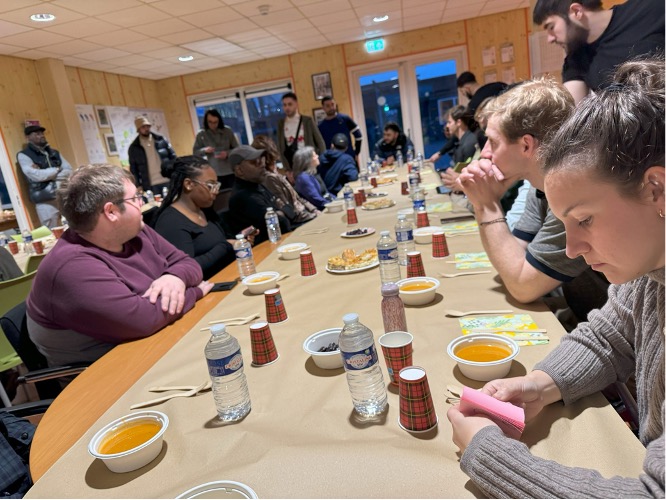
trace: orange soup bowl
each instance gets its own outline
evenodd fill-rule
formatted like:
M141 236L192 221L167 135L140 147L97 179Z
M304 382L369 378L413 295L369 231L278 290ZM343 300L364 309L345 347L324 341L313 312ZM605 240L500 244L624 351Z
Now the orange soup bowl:
M456 362L461 372L464 376L473 380L484 382L505 377L509 373L513 359L518 355L520 349L516 342L510 338L494 334L471 334L458 337L449 343L447 350L448 355Z
M242 282L247 288L250 293L256 295L261 294L265 291L276 287L276 282L280 275L280 272L268 271L253 274L243 279Z
M163 442L163 437L169 423L167 415L158 411L146 410L130 414L113 421L98 431L91 440L88 447L88 451L92 456L101 460L112 472L121 473L133 471L147 465L157 457L162 450Z
M436 292L440 285L439 280L429 277L415 277L400 280L396 282L399 288L399 295L405 305L413 306L426 305L435 300Z

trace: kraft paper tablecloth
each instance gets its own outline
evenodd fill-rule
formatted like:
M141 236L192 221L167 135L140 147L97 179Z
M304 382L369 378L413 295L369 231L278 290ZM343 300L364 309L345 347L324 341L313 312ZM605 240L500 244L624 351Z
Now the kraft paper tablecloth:
M383 419L371 424L355 420L344 370L319 370L302 348L303 340L314 331L341 326L344 313L356 312L377 338L383 334L379 272L378 268L357 274L333 275L325 272L326 259L348 247L359 251L376 246L380 230L393 228L396 211L409 206L409 198L399 195L400 184L379 187L399 203L390 209L371 211L357 210L360 227L373 226L378 232L366 238L344 239L338 235L347 229L343 213L324 214L291 235L286 242L305 242L311 246L318 272L315 277L301 278L299 260L283 261L274 252L257 268L291 274L279 286L290 319L271 328L280 357L275 364L257 368L251 366L249 325L228 327L241 344L252 402L252 411L240 424L218 426L211 392L192 398L178 398L152 408L168 414L170 421L161 455L151 464L133 473L113 474L86 452L91 435L109 421L129 413L129 405L155 397L146 388L157 385L194 385L208 378L203 351L209 335L199 331L211 319L265 313L263 296L250 296L240 285L136 383L32 488L27 497L118 497L172 498L198 484L218 480L233 480L247 484L264 498L412 498L441 497L458 498L482 496L461 470L446 413L445 393L447 384L467 385L477 388L483 384L465 379L446 354L447 343L462 333L457 319L444 316L444 309L512 308L515 312L529 312L539 327L548 329L551 345L522 347L509 376L523 375L558 343L564 332L557 320L541 303L522 307L508 301L494 274L442 279L435 304L406 308L408 329L414 336L414 363L426 369L440 423L434 432L423 435L410 435L398 426L398 398L396 390L389 390L389 408ZM597 468L606 478L613 475L638 476L645 450L600 394L566 408L560 402L550 406L536 420L529 423L522 439L536 455L572 466ZM419 245L428 276L455 271L455 265L431 258L431 245ZM482 250L478 234L449 238L450 254ZM325 234L299 236L300 231L329 227ZM379 363L388 382L383 355ZM441 201L447 197L430 195L429 199Z

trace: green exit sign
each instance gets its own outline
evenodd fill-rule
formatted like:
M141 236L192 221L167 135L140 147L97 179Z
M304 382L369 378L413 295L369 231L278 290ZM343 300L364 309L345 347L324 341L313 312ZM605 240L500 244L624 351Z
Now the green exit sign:
M369 40L365 42L366 51L369 53L380 52L385 49L385 44L384 39L380 38L381 39Z

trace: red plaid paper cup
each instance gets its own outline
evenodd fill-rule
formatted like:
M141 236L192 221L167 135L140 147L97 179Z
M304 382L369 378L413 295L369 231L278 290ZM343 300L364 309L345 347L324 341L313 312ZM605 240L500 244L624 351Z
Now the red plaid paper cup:
M268 322L258 322L250 325L250 331L252 355L252 365L257 366L261 366L270 364L276 361L279 357Z
M305 277L316 275L317 273L312 253L310 250L306 250L301 252L300 253L301 275Z
M371 185L376 188L378 186L377 179L376 177L371 177L370 180Z
M430 225L428 215L426 211L424 210L419 210L417 213L417 228L426 227Z
M288 318L285 306L281 296L280 290L278 288L275 288L264 291L266 307L266 316L269 323L279 323L287 320Z
M43 241L39 240L33 242L33 247L35 251L36 254L41 254L44 252L44 248Z
M413 164L410 162L408 162L407 165L408 169L406 170L408 170L408 174L411 173Z
M400 427L409 432L425 432L435 427L438 422L425 370L423 368L415 366L409 366L402 369L399 373L399 404L400 410L399 423Z
M353 225L358 224L358 220L355 208L350 208L348 209L347 210L347 225Z
M424 277L426 276L422 259L421 252L419 251L412 251L407 253L408 260L407 269L407 278L420 277Z
M401 194L404 195L408 195L409 193L409 185L408 181L403 181L401 184Z
M56 239L60 239L65 230L64 226L59 226L51 229L52 232Z
M432 253L434 258L441 258L446 257L450 255L446 239L445 233L443 231L439 231L432 234Z
M362 202L361 204L368 200L366 194L365 189L359 189L358 194L359 192L362 196Z
M399 372L404 368L412 365L412 347L413 337L410 333L402 331L395 331L384 334L377 340L382 348L390 379L392 384L397 386L399 383Z
M18 252L19 250L17 241L13 240L8 242L8 248L11 253L11 254L15 255L19 253Z
M356 205L356 206L360 206L362 205L364 201L364 197L363 193L359 192L355 192L357 193L354 193L354 197Z

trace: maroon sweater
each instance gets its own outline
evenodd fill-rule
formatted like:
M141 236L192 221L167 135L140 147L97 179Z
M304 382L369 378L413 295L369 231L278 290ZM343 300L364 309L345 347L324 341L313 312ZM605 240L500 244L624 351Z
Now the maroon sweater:
M71 330L108 343L116 344L130 340L149 336L189 311L203 294L197 286L202 281L202 271L196 261L177 249L149 227L144 227L137 237L124 244L122 252L114 253L102 249L85 240L71 230L67 230L40 265L27 301L27 311L31 319L45 328L61 330ZM172 315L161 310L161 296L154 305L142 296L153 281L166 273L179 277L187 286L183 313Z

